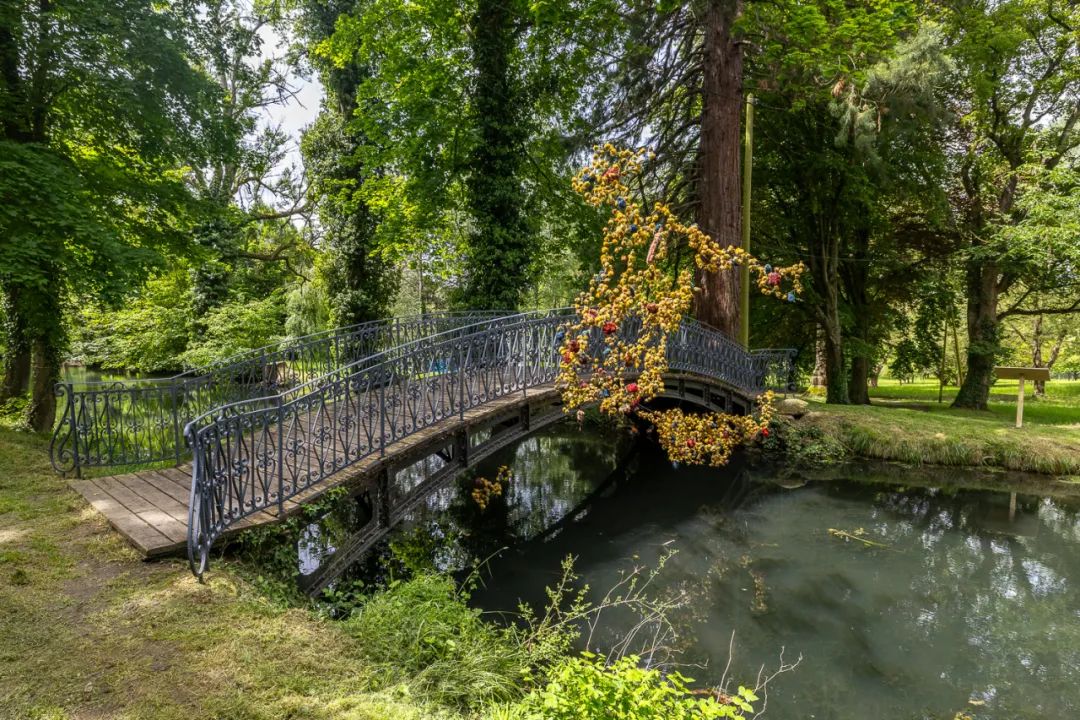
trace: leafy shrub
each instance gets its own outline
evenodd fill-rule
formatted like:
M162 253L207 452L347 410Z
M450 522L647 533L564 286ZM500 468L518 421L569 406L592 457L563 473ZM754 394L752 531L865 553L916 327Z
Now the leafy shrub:
M740 686L736 695L722 697L727 702L721 702L712 696L696 697L687 686L690 680L676 672L665 675L658 670L640 667L638 656L626 656L607 666L602 658L590 653L584 653L579 657L567 659L556 669L548 685L533 692L517 705L502 710L496 717L508 720L710 720L722 718L741 720L745 713L754 713L751 703L759 699L752 691Z
M778 419L770 425L770 435L762 441L761 446L764 451L771 454L782 455L783 461L797 465L823 465L837 463L849 458L851 454L848 448L835 437L825 432L818 426Z
M175 371L181 368L180 356L193 332L190 279L186 271L180 270L156 276L148 280L137 296L118 309L87 308L81 311L72 328L72 352L89 365L110 369L137 370L146 372Z
M245 351L270 345L284 336L285 303L280 293L273 293L264 298L228 302L210 310L202 320L206 329L188 348L181 357L184 364L190 367L200 367Z
M418 693L439 704L470 708L478 708L494 702L504 702L520 697L522 680L529 675L530 655L511 630L505 630L483 620L480 611L469 607L451 578L423 573L406 582L392 582L386 590L374 595L344 623L348 632L358 639L362 654L376 671L378 683L386 688L405 682Z

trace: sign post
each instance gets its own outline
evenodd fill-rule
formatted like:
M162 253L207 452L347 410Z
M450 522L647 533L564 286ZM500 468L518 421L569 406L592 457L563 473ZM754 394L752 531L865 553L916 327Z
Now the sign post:
M1025 382L1028 378L1033 381L1049 381L1050 373L1048 368L1020 367L995 367L994 372L998 379L1018 379L1018 390L1016 420L1016 428L1022 427L1025 391Z

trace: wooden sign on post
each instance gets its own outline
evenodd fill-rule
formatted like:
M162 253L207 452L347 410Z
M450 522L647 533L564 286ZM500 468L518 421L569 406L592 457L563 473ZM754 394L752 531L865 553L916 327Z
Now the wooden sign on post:
M1016 422L1016 428L1022 427L1025 386L1025 380L1029 379L1033 381L1050 381L1050 372L1048 368L1021 367L995 367L994 372L997 379L1018 379L1018 392Z

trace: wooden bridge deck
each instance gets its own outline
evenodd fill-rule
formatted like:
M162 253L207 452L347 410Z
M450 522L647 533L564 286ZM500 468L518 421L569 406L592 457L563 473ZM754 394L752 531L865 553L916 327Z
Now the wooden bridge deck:
M177 467L159 470L146 470L120 475L86 479L69 479L69 484L99 512L146 558L178 554L186 549L192 470L190 462ZM464 419L449 418L388 445L384 456L371 455L284 503L286 516L331 489L364 476L390 463L413 448L438 436L449 435L465 426L474 425L509 408L557 394L552 385L531 388L526 392L496 399L465 412ZM225 535L280 520L276 513L262 510L231 526Z

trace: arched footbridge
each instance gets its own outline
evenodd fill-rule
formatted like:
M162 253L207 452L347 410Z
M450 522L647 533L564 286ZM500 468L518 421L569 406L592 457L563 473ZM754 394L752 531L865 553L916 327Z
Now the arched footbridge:
M370 528L351 552L335 553L340 563L382 537L434 489L461 470L528 433L564 417L555 383L559 365L558 349L571 311L558 310L519 314L437 314L375 322L293 340L171 378L146 382L57 385L63 408L51 444L52 463L146 558L186 550L195 574L202 576L213 544L227 534L284 518L328 489L344 484L370 492L375 510ZM668 339L664 397L708 409L749 413L755 397L767 388L792 389L793 350L748 351L718 331L688 319ZM441 470L417 482L407 468L436 455ZM108 466L120 474L84 479ZM635 333L634 323L624 323L623 333Z

